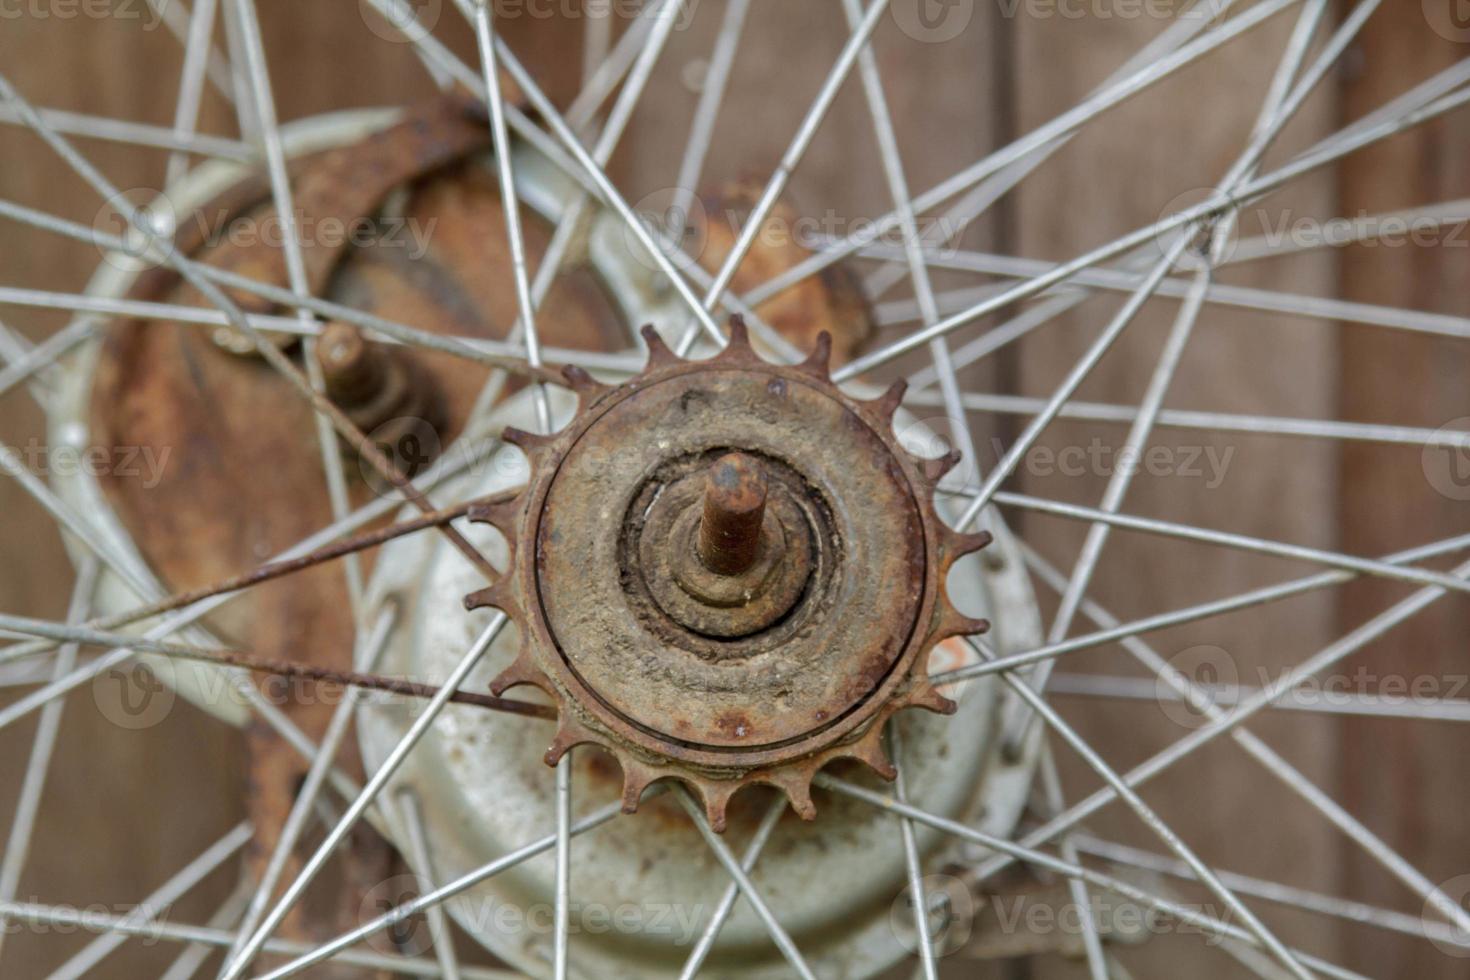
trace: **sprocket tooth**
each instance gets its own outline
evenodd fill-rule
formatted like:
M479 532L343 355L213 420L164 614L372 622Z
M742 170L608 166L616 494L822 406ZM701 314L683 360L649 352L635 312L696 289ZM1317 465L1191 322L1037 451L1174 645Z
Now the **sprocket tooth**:
M806 359L797 365L798 369L822 381L830 381L830 367L832 348L832 338L830 332L822 329L818 334L813 349Z
M489 685L490 694L499 698L507 691L516 687L528 685L535 686L550 696L555 697L555 692L546 676L534 663L527 649L522 649L512 664L499 673Z
M727 812L729 803L734 794L743 784L738 781L713 781L702 779L690 782L703 803L710 827L716 833L724 833L727 826Z
M474 610L484 608L497 608L512 616L517 610L509 584L508 577L503 577L490 586L467 594L462 601L466 610Z
M643 338L647 347L648 359L644 370L646 372L681 363L681 359L664 341L652 324L645 324L640 330L640 334Z
M577 365L568 364L563 367L561 373L570 387L589 401L607 391L611 390L611 386L606 385L596 380L584 369Z
M936 458L918 458L916 462L924 479L931 488L937 487L943 477L957 466L962 458L962 454L957 450L952 450L944 455Z
M816 819L816 808L811 795L811 781L815 773L815 767L811 763L782 770L768 771L755 776L752 780L772 787L781 792L787 799L791 808L803 821L810 822Z
M867 765L883 778L891 781L897 777L897 769L889 758L882 744L883 718L874 722L866 733L855 742L843 747L838 756L854 759Z
M533 433L509 425L502 431L502 440L519 448L529 456L534 457L554 441L553 437Z
M746 322L741 314L733 314L729 320L729 342L725 352L733 354L739 354L753 351Z
M486 524L495 527L513 544L513 539L521 513L523 504L522 498L518 495L514 498L472 505L467 512L468 519L474 523Z
M622 811L629 814L637 812L642 796L649 786L663 777L658 771L636 760L629 758L624 754L617 756L623 771Z
M943 715L953 715L957 710L957 705L954 701L940 693L933 684L926 680L915 686L906 699L906 706L925 709Z
M557 732L543 758L548 766L556 766L567 752L575 746L587 744L598 745L611 751L595 733L567 713L563 712L559 715Z
M946 546L947 553L954 559L979 551L989 546L994 540L993 534L987 530L973 533L950 532L947 537Z
M942 614L933 632L933 638L937 641L958 636L983 635L989 631L991 624L987 619L970 617L950 606Z
M908 384L907 380L900 378L894 382L880 397L868 403L879 419L885 424L891 424L907 390Z

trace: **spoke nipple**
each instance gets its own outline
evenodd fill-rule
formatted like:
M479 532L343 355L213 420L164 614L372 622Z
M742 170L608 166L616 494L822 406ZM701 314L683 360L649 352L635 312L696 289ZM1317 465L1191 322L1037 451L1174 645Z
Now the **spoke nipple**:
M721 575L738 575L752 565L758 554L767 494L767 480L763 467L754 457L740 453L730 453L716 460L708 470L698 540L699 557L706 567Z

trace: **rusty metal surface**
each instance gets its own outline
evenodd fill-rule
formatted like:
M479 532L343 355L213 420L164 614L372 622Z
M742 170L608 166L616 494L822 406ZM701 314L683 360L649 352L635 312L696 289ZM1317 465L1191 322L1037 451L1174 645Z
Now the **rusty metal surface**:
M754 353L737 317L729 347L710 362L681 361L648 329L650 360L642 374L612 389L573 369L567 373L582 402L574 421L551 437L508 430L505 435L529 455L533 474L522 498L472 510L472 518L495 525L512 544L511 571L489 588L466 598L467 605L503 608L519 625L523 651L490 687L498 695L523 683L537 686L559 703L559 728L546 759L551 764L575 744L590 743L613 749L623 768L625 805L632 808L649 782L681 778L701 793L712 825L723 827L728 799L746 783L765 783L786 791L798 813L811 819L810 776L839 757L860 760L884 775L893 773L879 741L884 720L905 706L950 713L954 706L927 681L927 653L943 638L986 628L950 606L943 583L954 560L987 544L988 536L954 534L934 513L934 487L955 460L922 461L902 449L891 427L902 387L871 403L850 398L829 381L826 340L804 364L778 367ZM760 459L773 501L789 500L790 508L767 507L787 540L805 540L805 552L782 557L784 566L802 566L800 595L778 618L755 617L736 628L708 632L659 606L675 567L656 558L689 546L678 519L658 521L658 497L684 486L689 509L698 513L709 465L732 451ZM725 617L733 607L708 604ZM646 535L668 535L643 547Z
M267 363L226 352L199 326L168 322L120 321L109 327L92 393L92 428L99 445L150 447L168 461L155 485L101 476L108 501L149 566L171 590L195 589L239 574L332 522L311 407ZM326 243L305 248L311 286L325 297L439 333L502 338L517 315L497 183L474 156L489 141L485 129L452 101L430 106L363 143L311 155L292 163L296 208L318 225L326 215L345 221L372 217L387 200L401 218L426 230L422 255L385 239L343 250ZM211 629L264 658L295 664L309 674L350 669L353 627L342 568L322 564L255 587L208 619ZM402 411L437 417L423 421L440 447L454 439L486 378L485 368L446 354L393 349L394 367L418 389L394 400ZM213 221L261 221L270 214L267 186L257 177L247 178L204 209L203 219L181 221L180 250L279 286L286 285L282 252L258 234L233 251L228 238L209 248L207 229ZM626 331L587 271L570 270L547 297L546 343L575 348L610 349ZM258 835L250 856L258 864L270 853L305 764L276 738L258 730L248 736L252 789L247 798ZM277 705L313 738L323 732L337 701L318 685L287 686L291 696ZM166 270L153 270L136 281L133 297L200 305L200 299ZM380 881L385 867L381 846L364 845L345 878ZM380 489L354 461L344 461L353 506L364 504ZM295 923L302 938L319 938L342 930L336 912ZM525 228L532 262L543 253L550 230L534 219ZM349 886L338 899L324 898L312 907L356 911L359 903ZM248 311L280 312L240 293ZM342 762L350 769L359 765L351 752Z

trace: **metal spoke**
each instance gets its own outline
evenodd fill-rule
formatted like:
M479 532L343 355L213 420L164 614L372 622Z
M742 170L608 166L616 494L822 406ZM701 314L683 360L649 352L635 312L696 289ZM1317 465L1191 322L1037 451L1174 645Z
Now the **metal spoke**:
M235 935L226 929L186 925L157 920L140 924L119 916L65 906L53 906L29 902L0 902L0 920L62 926L97 932L112 932L155 940L206 945L215 948L228 948ZM363 952L345 952L339 955L342 963L405 976L436 978L440 976L438 964L423 959ZM500 970L472 967L464 971L465 980L525 980L520 974ZM272 939L266 952L292 955L307 953L313 948L302 942Z
M744 260L802 158L861 52L865 49L890 0L873 0L856 26L802 121L797 132L747 217L736 240L706 292L702 303L706 311L714 309ZM677 353L684 354L691 350L698 335L697 324L690 324L676 346Z
M333 852L355 825L431 726L453 694L483 657L508 620L504 612L495 615L446 679L439 691L426 705L306 863L281 898L223 973L224 980L236 980L244 974L267 940L300 898L308 884L313 881Z
M438 878L417 798L412 791L405 790L399 793L399 809L404 823L408 856L417 868L419 877L424 884L421 891L432 891ZM444 980L461 980L461 970L450 929L450 923L441 903L428 907L425 913L433 943L433 948L440 966Z
M975 664L931 676L936 683L946 683L1014 668L1164 628L1208 618L1351 581L1355 576L1352 572L1333 571L1299 578L1220 599L1157 614L1107 629L1015 654L1009 654L992 663ZM1470 535L1463 535L1385 556L1384 562L1397 564L1418 561L1470 548Z
M185 51L180 73L179 89L176 101L173 128L175 138L191 139L195 136L205 77L210 65L211 42L218 0L196 0L183 41ZM185 173L188 163L187 153L176 151L170 154L165 172L165 186L173 186Z
M923 874L913 821L906 817L900 817L900 831L908 882L908 889L913 908L915 931L922 974L925 980L937 980L936 959L928 920L929 906L923 883ZM886 732L889 743L889 753L895 764L894 793L900 803L908 803L902 756L902 736L897 724L891 721Z
M170 906L240 851L252 839L254 831L247 821L237 825L152 893L122 920L130 925L151 926ZM78 980L127 940L127 933L117 929L98 937L49 975L47 980Z
M1336 664L1418 613L1446 594L1443 588L1429 587L1418 591L1293 667L1257 695L1243 700L1230 711L1203 725L1122 776L1123 786L1135 787L1222 733L1236 728L1277 697ZM1115 788L1109 785L1026 835L1022 843L1037 847L1068 829L1116 798ZM1460 928L1470 932L1470 915L1435 889L1433 907ZM1004 858L994 858L983 863L976 871L982 878L993 874L1010 862ZM1470 561L1457 567L1455 573L1460 576L1470 575Z
M256 980L282 980L325 960L335 957L352 945L386 928L390 928L469 889L501 872L517 866L533 857L554 849L557 835L552 833L505 855L432 891L398 906L344 934L300 956L296 959L262 976ZM571 831L573 836L589 831L622 814L620 801L602 807L575 823Z
M1322 790L1304 774L1247 729L1234 728L1231 738L1285 786L1361 847L1365 853L1422 899L1437 908L1453 907L1458 910L1429 879ZM1136 638L1124 641L1125 649L1196 711L1211 722L1220 721L1227 714L1207 693L1146 644ZM1023 555L1038 576L1055 588L1061 584L1059 574L1031 549L1023 545ZM1083 611L1102 627L1117 621L1105 610L1088 600ZM1454 922L1470 922L1470 916L1450 915ZM1276 699L1272 698L1264 703L1276 705Z
M282 228L282 246L290 291L299 298L311 294L302 251L302 244L273 97L254 0L231 0L232 9L238 19L246 70L250 84L250 101L259 125L260 147L266 162L273 204ZM333 519L341 520L351 509L337 438L325 413L313 413L316 441ZM361 564L356 555L348 555L342 565L354 623L361 617L363 586ZM302 359L309 386L320 395L325 395L325 380L316 352L316 337L304 337ZM313 314L303 306L296 306L297 319L305 329L314 326Z
M1198 907L1175 902L1150 893L1124 880L1068 862L1023 842L1019 843L909 805L859 785L822 772L814 777L813 784L842 795L863 801L885 812L904 816L958 838L995 851L1008 862L1021 861L1070 878L1078 878L1098 889L1114 893L1198 927L1208 936L1229 936L1256 945L1260 941L1244 928L1201 912ZM1292 950L1303 965L1328 976L1354 980L1364 980L1361 976L1299 950Z
M565 980L568 968L568 946L570 915L570 878L571 804L572 790L571 783L573 750L568 749L558 761L555 770L555 810L556 816L555 885L553 964L555 980Z
M1069 878L1067 883L1071 900L1078 910L1086 962L1091 980L1109 980L1108 969L1097 928L1093 907L1085 882L1079 878ZM1061 785L1050 744L1044 744L1039 759L1039 774L1048 813L1053 815L1065 808ZM1072 835L1064 835L1059 845L1062 858L1070 864L1082 865ZM899 797L901 803L906 801Z
M805 980L817 980L790 937L771 911L743 868L723 840L711 828L705 814L682 784L675 786L674 795L719 862L729 874L777 947L799 977Z
M1132 788L1128 782L1107 764L1079 734L1022 678L1010 672L1000 674L1003 681L1022 698L1051 731L1055 732L1107 785L1107 789L1123 802L1156 837L1190 868L1196 879L1229 910L1276 960L1290 972L1303 980L1309 980L1312 976L1297 958L1237 897ZM995 660L997 655L983 640L967 637L966 642L984 661Z
M1269 704L1268 709L1304 713L1421 721L1470 723L1470 700L1447 697L1413 698L1357 692L1316 696L1307 690L1298 689L1283 694ZM1050 690L1057 695L1132 701L1155 702L1165 699L1188 705L1192 700L1179 692L1160 690L1157 681L1142 678L1086 673L1058 673L1053 674ZM1196 685L1205 702L1228 707L1260 693L1261 688L1247 685L1218 686Z
M147 0L149 6L185 47L187 53L196 21L183 0ZM231 68L223 54L211 46L205 55L205 75L221 97L233 104L235 97ZM199 6L211 0L197 0Z
M1470 592L1470 583L1458 576L1424 569L1406 567L1331 551L1150 518L1107 512L1098 509L1053 501L1022 494L1000 492L993 495L996 503L1039 513L1085 521L1100 522L1132 530L1218 545L1237 550L1299 560L1362 573L1371 576L1421 584L1430 584L1460 592Z
M1357 441L1406 446L1421 449L1427 447L1470 448L1470 431L1278 416L1168 409L1162 409L1156 421L1157 426L1215 432L1245 433L1343 441ZM1043 399L1011 395L967 393L961 396L967 409L1002 414L1035 414L1045 403ZM1059 411L1060 418L1128 424L1137 417L1135 406L1069 400ZM942 405L942 397L936 393L910 392L905 397L905 403L914 406Z
M3 855L0 859L0 902L13 901L16 897L29 849L62 718L64 702L59 699L46 704L36 730L17 799ZM99 564L95 558L87 558L78 570L68 611L68 622L77 622L86 618L91 605L98 576ZM65 644L52 665L52 680L58 679L73 670L79 648L74 644ZM0 945L8 934L0 929Z
M226 964L241 954L246 941L257 929L298 842L315 811L315 806L345 736L354 720L363 695L361 689L351 688L337 706L323 735L315 756L303 779L259 881L250 898L237 932L238 940L226 956ZM375 668L385 648L397 615L396 607L390 605L380 616L363 643L356 659L359 669L370 671Z
M1470 950L1464 935L1449 927L1413 916L1232 872L1220 872L1221 877L1237 891L1294 909L1309 911L1359 924L1365 924L1421 938L1431 937L1436 941ZM1188 877L1188 870L1177 861L1130 846L1101 840L1083 832L1072 836L1081 849L1103 859L1177 877Z
M679 980L694 980L713 947L730 915L740 894L739 886L733 880L725 889L704 931L692 950L680 974ZM740 867L747 875L754 868L771 835L789 804L786 797L777 795L763 816L741 858Z
M48 127L57 132L72 136L193 154L251 164L257 156L246 143L224 137L200 134L119 119L94 116L63 110L41 108L36 110ZM29 125L14 107L0 105L0 123L21 126Z
M668 236L675 244L683 241L689 215L695 201L707 153L712 141L715 123L728 83L751 0L729 0L709 60L674 185L674 197L667 212L675 223Z

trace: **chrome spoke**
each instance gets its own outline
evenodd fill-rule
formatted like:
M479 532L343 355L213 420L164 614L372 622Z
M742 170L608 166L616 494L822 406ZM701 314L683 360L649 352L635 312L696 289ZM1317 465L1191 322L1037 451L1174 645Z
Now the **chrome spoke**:
M250 84L250 102L259 127L261 152L266 162L273 204L282 228L282 246L290 291L298 298L311 295L302 251L303 242L298 223L287 167L254 0L228 0L239 24L245 70ZM313 413L316 441L333 520L341 520L351 509L341 462L338 439L325 413ZM361 563L355 554L344 557L343 572L354 621L361 617L363 586ZM319 396L325 396L325 380L316 352L316 337L307 334L302 342L306 381ZM297 306L297 319L305 331L315 326L312 314L305 306Z
M704 931L692 950L681 971L679 980L694 980L718 938L733 909L740 892L738 885L733 880L725 889ZM765 812L741 858L740 867L747 875L752 871L782 815L789 808L786 797L777 796Z
M1097 889L1114 893L1198 927L1209 936L1229 936L1258 946L1260 940L1245 929L1230 922L1201 912L1198 907L1172 901L1150 893L1121 879L1070 863L1024 842L1012 841L906 804L862 786L825 773L818 773L813 784L842 795L860 800L888 813L896 813L960 839L994 851L1009 864L1015 861L1027 863L1070 878L1078 878ZM1355 980L1362 980L1362 976L1295 949L1295 954L1302 964L1327 976Z
M495 615L398 742L386 757L331 831L316 849L279 900L222 974L225 980L236 980L244 974L267 940L300 898L308 884L314 880L328 859L383 789L434 722L453 694L483 657L508 620L504 612Z
M246 821L237 825L142 901L122 920L129 925L150 926L167 912L169 906L191 890L245 847L253 837L254 830ZM126 941L127 933L120 929L99 936L49 975L47 980L76 980L86 974Z
M555 848L557 835L552 833L505 855L426 894L400 905L340 936L307 952L288 963L262 976L257 980L282 980L316 964L338 956L349 947L384 929L389 928L449 899L502 872ZM621 814L621 801L602 807L573 824L571 834L575 836L600 826Z
M713 831L705 814L681 783L674 789L674 795L719 862L726 870L762 923L770 937L797 975L804 980L817 980L790 937L771 911L743 868L720 836Z
M1311 780L1247 729L1237 728L1231 731L1231 738L1287 788L1362 848L1365 853L1422 899L1437 909L1457 908L1428 878L1325 793ZM1125 649L1174 693L1188 702L1191 708L1210 721L1221 721L1227 714L1211 696L1146 644L1134 638L1124 641ZM1032 550L1023 546L1023 555L1036 574L1053 587L1060 585L1060 576ZM1101 627L1117 621L1105 610L1088 600L1083 611ZM1451 914L1448 918L1458 923L1470 922L1470 917ZM1276 706L1282 691L1262 703ZM1263 692L1256 691L1250 697L1262 696ZM1243 700L1237 696L1234 702L1238 706Z
M20 880L27 858L62 719L64 702L58 699L46 704L34 736L0 864L0 902L13 901L17 896ZM99 566L95 557L83 561L78 571L68 612L68 622L74 623L85 619L93 601ZM74 669L78 651L77 644L65 644L53 662L51 676L54 681ZM6 937L6 931L0 929L0 945Z
M404 823L408 856L415 865L423 885L421 891L432 891L438 878L417 798L410 790L399 793L399 808ZM434 949L444 980L460 980L462 973L450 931L449 921L442 904L434 904L424 911L429 925Z
M237 930L238 942L230 949L226 964L242 953L246 941L257 929L300 838L316 811L316 805L346 734L354 721L363 696L362 689L351 688L335 709L321 740L315 756L302 781L258 884L251 895ZM357 668L364 671L374 670L385 648L397 615L396 608L390 606L380 617L366 637L357 658Z

